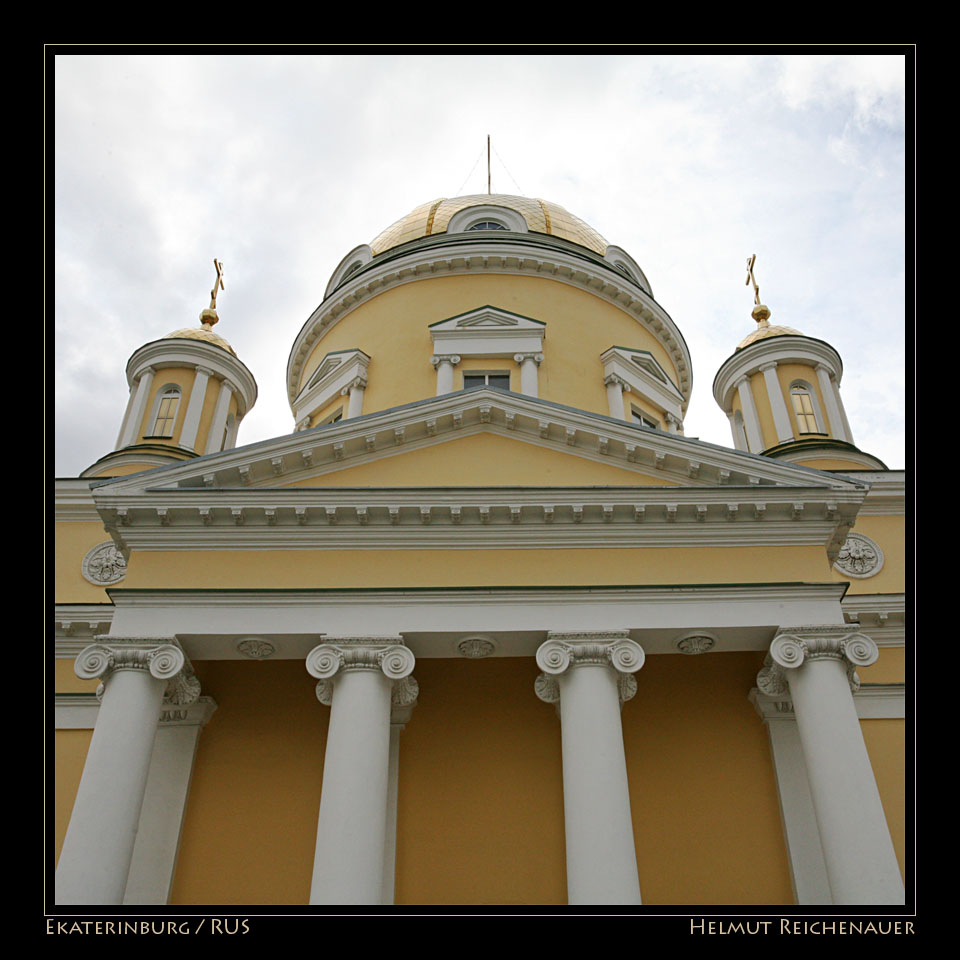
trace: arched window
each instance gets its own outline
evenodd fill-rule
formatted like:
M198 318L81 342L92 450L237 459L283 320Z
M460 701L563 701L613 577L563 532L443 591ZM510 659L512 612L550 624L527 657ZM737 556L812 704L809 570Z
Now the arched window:
M487 230L507 230L507 227L495 221L489 220L484 220L469 226L468 231Z
M801 380L792 384L790 389L791 399L795 416L797 421L799 434L821 434L825 433L814 393L810 385Z
M151 436L168 438L172 437L181 396L180 388L173 385L167 385L161 392L152 431Z

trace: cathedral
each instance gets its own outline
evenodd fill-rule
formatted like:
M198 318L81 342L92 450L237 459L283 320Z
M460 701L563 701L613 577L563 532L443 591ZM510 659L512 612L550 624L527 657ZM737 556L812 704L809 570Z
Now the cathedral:
M692 392L692 359L683 336L634 258L556 202L488 193L426 202L344 256L291 345L285 378L292 418L272 439L240 443L241 423L258 398L253 372L217 328L221 272L199 321L135 348L126 366L129 398L117 397L117 444L78 476L55 481L55 905L402 905L655 906L897 905L905 902L905 477L855 445L841 395L843 362L831 344L775 322L753 278L754 310L730 321L730 355L713 377L713 396L730 421L729 447L685 437L684 417Z

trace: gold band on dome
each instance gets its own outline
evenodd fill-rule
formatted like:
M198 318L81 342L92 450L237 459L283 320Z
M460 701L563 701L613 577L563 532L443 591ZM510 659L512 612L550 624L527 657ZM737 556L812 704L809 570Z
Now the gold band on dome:
M433 227L436 212L443 200L442 198L433 204L430 210L427 221L426 230L426 235L431 235Z
M551 234L552 232L550 216L546 205L543 201L538 199L538 202L543 213L546 227L546 233Z

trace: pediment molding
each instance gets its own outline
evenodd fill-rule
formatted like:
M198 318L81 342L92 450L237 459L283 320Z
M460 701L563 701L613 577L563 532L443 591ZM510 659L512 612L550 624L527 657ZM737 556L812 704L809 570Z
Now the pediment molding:
M542 352L546 323L490 305L485 305L478 308L429 325L431 339L436 353L453 353L468 357L511 357L517 353L537 353Z

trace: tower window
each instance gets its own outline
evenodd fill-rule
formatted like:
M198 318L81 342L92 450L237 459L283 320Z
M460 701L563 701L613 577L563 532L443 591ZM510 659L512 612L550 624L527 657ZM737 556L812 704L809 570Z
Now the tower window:
M507 227L495 221L489 220L485 220L474 224L468 228L469 231L486 230L507 230Z
M493 373L479 374L478 373L464 374L464 389L488 386L492 388L510 391L510 373L502 372Z
M809 385L801 382L791 385L791 399L800 435L825 433L818 418L812 394Z
M165 387L160 397L152 432L149 436L167 438L172 437L180 399L180 391L177 386Z

